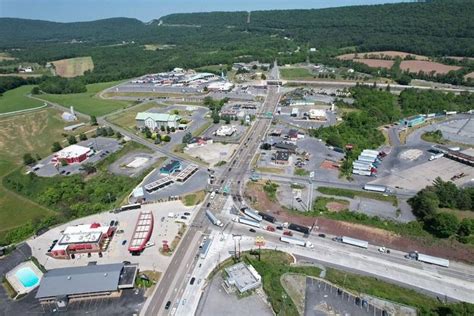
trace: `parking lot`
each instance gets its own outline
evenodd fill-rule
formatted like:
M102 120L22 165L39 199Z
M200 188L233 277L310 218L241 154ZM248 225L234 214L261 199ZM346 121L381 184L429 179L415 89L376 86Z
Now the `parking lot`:
M160 203L142 205L142 209L126 211L119 213L112 213L106 212L75 220L51 229L42 235L27 242L31 248L33 256L48 269L64 267L83 266L92 261L97 261L98 264L113 263L128 261L139 264L140 270L148 270L165 271L170 261L170 257L160 254L159 250L164 240L171 244L181 226L181 222L188 226L198 207L186 207L179 201L172 201ZM98 253L92 253L90 258L85 254L77 254L74 259L65 260L55 259L45 255L53 240L58 240L60 236L60 231L64 230L67 226L92 223L96 222L107 226L111 220L116 220L119 222L116 233L112 239L107 250L103 252L103 258L99 257ZM138 256L132 256L128 250L128 244L131 239L138 217L140 211L151 211L154 216L154 228L150 240L154 245L146 249ZM191 213L185 220L181 219L185 212ZM169 217L171 211L176 217Z
M96 138L92 138L85 141L78 142L77 145L93 149L95 153L82 162L71 164L64 166L60 164L57 166L51 161L54 155L51 155L43 159L37 163L35 168L40 167L34 171L38 176L47 177L52 177L58 175L67 175L81 173L81 166L86 163L90 163L95 164L109 155L123 148L115 138L97 137Z
M174 181L174 183L168 186L158 190L150 192L147 192L144 188L144 196L146 201L150 202L154 201L165 200L172 196L182 196L194 192L205 189L207 185L208 174L206 170L201 170L201 169L194 173L185 183ZM144 179L141 185L142 187L153 182L166 177L166 175L161 175L159 168L157 168ZM186 168L187 164L183 164L182 169Z
M192 157L197 157L201 159L207 163L211 166L213 166L221 161L228 161L236 149L238 145L234 144L211 143L213 144L207 144L203 146L199 146L185 150L186 154Z

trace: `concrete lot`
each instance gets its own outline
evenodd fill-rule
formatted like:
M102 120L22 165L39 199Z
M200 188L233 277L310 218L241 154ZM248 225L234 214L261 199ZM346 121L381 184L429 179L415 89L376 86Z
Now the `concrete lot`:
M144 189L144 196L147 202L154 201L165 200L172 196L181 196L204 189L207 184L208 175L206 170L198 170L195 174L190 177L185 183L175 182L171 185L160 190L154 191L149 193ZM148 175L146 177L143 181L141 185L142 187L152 182L165 177L165 175L161 175L158 168ZM182 170L187 166L187 164L183 164Z
M48 269L63 267L84 266L91 261L95 261L99 264L123 262L124 260L139 264L140 270L150 270L165 271L170 261L170 257L162 255L158 252L163 240L169 241L170 245L179 230L180 224L175 223L176 219L180 221L182 219L168 218L168 214L171 212L180 216L185 212L190 212L191 214L185 222L187 226L198 207L186 207L179 201L168 202L143 205L141 210L146 211L152 211L155 224L150 241L156 244L144 250L140 256L132 256L128 251L128 245L133 233L140 209L122 212L117 214L106 212L75 220L57 227L53 228L44 234L27 242L31 248L34 256ZM64 230L67 226L97 222L106 225L112 220L119 220L118 230L112 239L108 248L103 254L103 258L99 258L98 253L92 253L92 256L88 259L87 254L77 255L75 259L66 260L54 259L45 255L45 253L54 239L59 239L60 235L60 231ZM121 245L124 240L126 241L125 245ZM123 233L119 232L123 229Z
M219 274L212 279L212 280L207 287L204 292L195 315L200 315L204 316L209 315L226 315L230 316L253 315L269 316L273 314L270 308L262 299L259 295L255 294L239 299L236 294L227 294L225 290L222 287L223 278Z
M91 138L85 141L79 142L77 144L82 146L91 148L95 151L94 155L88 158L81 163L76 163L65 166L58 165L57 169L51 161L53 155L48 156L36 164L39 165L44 165L40 169L34 172L39 176L46 177L50 177L61 174L63 175L76 174L81 172L80 169L82 164L86 163L90 163L94 164L98 162L108 156L108 155L121 149L122 147L116 139L112 138L101 137Z
M241 126L240 121L231 121L229 125L235 127L236 131L230 136L220 136L214 135L214 131L215 132L222 126L226 124L222 124L224 123L211 125L211 126L203 135L204 137L208 137L213 139L216 142L235 143L239 143L246 132L248 128L248 126L242 125Z
M329 111L326 112L327 120L323 121L312 120L303 118L303 113L307 112L311 109L325 109L329 106L288 106L286 107L282 107L280 115L276 114L275 117L285 123L301 128L307 129L331 126L336 123L336 115ZM291 112L293 108L299 108L299 113L297 117L290 116Z
M413 191L418 191L427 186L432 184L434 179L439 176L445 181L450 181L453 176L463 173L466 175L461 178L454 181L454 183L458 185L463 185L471 181L474 176L474 169L471 167L461 163L443 157L433 161L426 161L418 165L390 175L382 177L370 182L370 183L384 185L393 188L398 188Z
M237 147L237 144L231 144L213 143L202 146L196 147L185 150L185 153L193 157L198 157L212 166L213 166L220 161L228 161Z
M120 175L124 175L132 177L138 176L140 173L149 168L158 161L159 157L160 158L165 156L156 152L152 154L138 151L136 151L127 154L119 159L109 166L109 171L116 174ZM143 163L135 167L132 162L140 160L141 158Z
M465 144L469 144L474 145L474 122L471 115L467 117L463 116L457 116L462 118L455 120L451 120L439 124L435 124L432 128L441 130L443 134L443 137L451 141Z

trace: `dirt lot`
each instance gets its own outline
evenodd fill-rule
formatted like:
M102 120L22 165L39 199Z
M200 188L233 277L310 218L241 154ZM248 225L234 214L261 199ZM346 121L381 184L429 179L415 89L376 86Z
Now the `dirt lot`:
M403 71L408 70L413 73L419 73L417 72L422 71L425 73L435 72L441 74L445 74L452 70L458 70L462 67L454 66L450 66L442 64L436 62L426 61L420 61L408 60L406 61L402 61L400 67Z
M321 163L320 168L328 170L338 170L340 165L339 164L332 161L326 160L325 160Z
M474 79L474 72L472 72L467 74L463 77L466 79L470 78Z
M354 62L357 62L362 63L374 68L384 68L389 69L393 66L394 62L395 61L390 60L372 59L353 59Z
M404 52L396 51L380 51L376 52L361 53L355 54L346 54L336 57L342 60L350 60L356 58L356 56L360 58L365 56L366 54L368 58L383 58L386 56L393 58L394 58L398 56L402 58L403 59L407 56L409 55L416 58L416 60L428 60L428 57L420 55L412 54Z
M55 68L56 75L63 77L70 78L83 75L86 71L94 69L94 65L91 57L90 56L86 57L81 57L66 59L59 60L51 62Z
M311 227L314 224L319 227L318 232L322 232L333 235L345 235L364 240L370 240L372 244L380 245L408 252L414 250L432 255L454 260L462 261L470 263L474 263L474 254L473 247L449 240L438 240L434 243L424 238L406 237L400 236L392 232L362 225L328 219L320 217L317 218L294 214L289 214L281 205L278 201L273 202L269 200L266 194L263 190L263 183L249 183L244 194L244 198L251 201L250 205L259 211L263 211L273 215L281 222L290 222Z

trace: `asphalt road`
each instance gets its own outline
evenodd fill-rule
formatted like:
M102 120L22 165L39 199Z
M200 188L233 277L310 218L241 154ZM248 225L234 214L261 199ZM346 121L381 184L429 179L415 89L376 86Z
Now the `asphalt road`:
M213 209L220 211L224 206L226 199L224 196L219 195L215 199L211 201L209 197L205 200L203 205L199 210L191 226L180 243L176 252L168 268L164 274L164 278L160 281L148 303L142 310L142 315L156 315L163 311L167 301L171 301L173 307L178 301L178 297L182 294L187 283L185 279L194 268L196 255L198 250L198 245L200 238L200 234L205 233L207 229L211 224L205 216L206 203L212 202ZM225 185L230 184L231 194L240 193L241 187L239 184L243 182L246 172L249 168L261 139L265 134L271 125L271 119L258 119L248 131L247 134L228 164L229 168L227 168L217 180L217 184L221 186L221 190ZM280 97L278 87L270 87L268 91L267 97L259 113L274 112L278 104ZM174 311L172 306L169 311Z

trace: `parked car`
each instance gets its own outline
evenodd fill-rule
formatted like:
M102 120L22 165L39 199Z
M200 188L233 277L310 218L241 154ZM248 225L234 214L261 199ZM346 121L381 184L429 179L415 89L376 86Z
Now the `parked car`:
M323 238L327 237L326 236L326 235L322 233L321 233L317 235L320 237Z
M185 212L184 215L187 216L192 215L188 212Z
M187 220L187 218L188 217L184 216L179 217L184 220Z
M169 309L171 305L171 301L168 301L165 306L165 310L168 310Z
M190 281L190 285L193 285L195 281L195 277L192 277Z
M248 230L251 231L249 232L256 233L256 230L252 228Z
M128 240L123 240L122 243L122 245L125 245L127 241Z

